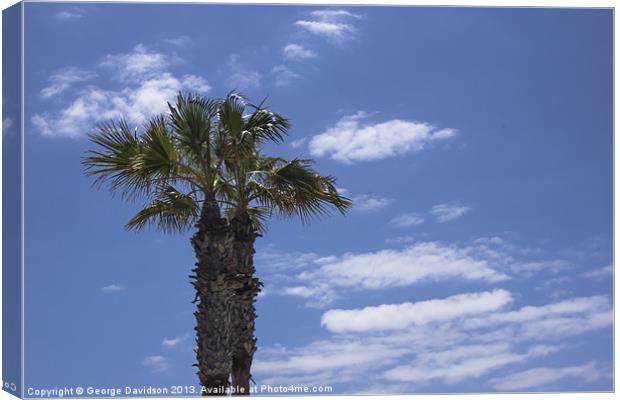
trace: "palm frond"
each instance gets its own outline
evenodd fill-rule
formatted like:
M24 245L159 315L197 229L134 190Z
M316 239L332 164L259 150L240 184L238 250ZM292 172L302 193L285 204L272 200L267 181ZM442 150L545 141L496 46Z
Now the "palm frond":
M158 189L153 200L144 208L135 215L124 227L128 230L142 230L149 226L153 226L166 233L183 232L192 227L199 214L199 208L198 203L194 197L190 194L183 194L170 185L166 185Z
M176 168L178 159L177 153L164 119L161 115L153 118L148 122L144 136L142 140L143 145L141 154L137 156L132 166L137 171L141 171L146 177L157 177L164 181L171 179L173 174L177 172Z
M262 108L259 105L252 114L248 118L245 125L244 133L251 136L260 143L265 141L282 142L287 134L290 127L290 122L282 116L269 110Z
M215 100L209 100L197 95L190 94L186 95L180 93L177 97L175 105L168 104L169 108L170 123L175 137L179 144L188 154L194 163L199 164L208 163L210 154L211 131L215 115L216 116L219 102Z
M253 193L252 199L256 201L259 205L271 207L279 214L288 217L297 215L304 222L330 213L332 207L344 214L352 204L351 200L339 194L335 186L335 179L330 176L322 176L311 168L312 160L295 159L284 163L281 159L266 159L264 165L271 165L271 169L254 171L250 186Z
M243 95L231 91L220 104L218 113L220 128L221 129L234 138L239 138L244 130L244 112L246 105L246 100Z
M109 182L112 193L120 191L126 196L131 197L148 192L151 182L140 170L136 170L134 164L143 152L143 147L138 137L131 132L125 120L121 120L117 123L107 122L98 124L95 132L89 135L90 140L100 148L89 151L87 156L82 160L86 174L95 177L94 183L99 186L105 182Z

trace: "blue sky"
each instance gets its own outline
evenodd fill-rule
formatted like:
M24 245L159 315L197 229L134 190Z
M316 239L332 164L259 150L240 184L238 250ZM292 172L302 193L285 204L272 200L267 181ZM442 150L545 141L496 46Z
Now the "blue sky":
M151 113L165 111L165 102L182 89L217 97L237 88L257 101L268 95L268 105L292 120L291 138L284 145L268 147L268 153L313 158L319 171L337 176L339 186L356 204L347 217L336 215L303 227L298 221L273 220L257 245L256 266L265 288L257 304L259 349L253 366L256 383L332 385L336 393L383 393L612 390L612 14L611 10L439 8L80 4L25 4L26 313L25 387L177 385L194 384L192 289L187 280L194 261L188 235L166 236L153 231L130 233L121 228L141 204L129 204L91 187L78 162L90 145L85 137L97 121L123 116L139 126ZM10 139L10 126L2 135Z

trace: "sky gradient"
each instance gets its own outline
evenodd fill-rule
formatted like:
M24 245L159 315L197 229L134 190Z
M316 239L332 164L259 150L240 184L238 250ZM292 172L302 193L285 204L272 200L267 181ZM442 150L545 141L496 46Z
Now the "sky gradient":
M189 235L167 236L154 231L126 232L122 227L140 207L93 188L79 163L89 145L86 136L98 121L123 117L139 127L150 114L162 111L179 90L189 90L219 98L235 88L292 120L291 136L284 145L267 147L267 154L315 159L318 171L338 177L338 185L356 204L348 216L335 215L310 224L274 219L266 236L258 240L255 264L265 286L257 305L258 350L253 370L256 383L332 385L335 393L395 393L612 390L612 139L612 10L558 9L165 5L27 3L25 7L25 263L25 387L158 385L196 385L193 350L193 295L188 276L194 262Z

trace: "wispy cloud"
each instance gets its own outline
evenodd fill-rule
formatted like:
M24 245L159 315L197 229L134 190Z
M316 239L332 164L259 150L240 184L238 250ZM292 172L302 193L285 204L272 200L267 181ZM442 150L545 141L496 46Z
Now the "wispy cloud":
M293 43L288 43L283 49L283 54L285 59L297 61L315 58L319 57L316 52L303 46L299 44Z
M432 206L431 213L435 218L437 222L443 223L455 220L460 218L471 211L471 207L461 205L456 202L452 202L454 203L439 204Z
M512 379L504 379L508 366L515 375L515 387L542 389L552 389L557 375L588 381L589 375L578 376L571 364L564 366L553 361L560 373L541 371L540 382L529 382L535 374L516 375L514 368L528 368L561 351L564 359L579 351L582 335L612 329L613 308L609 297L600 295L572 297L541 304L540 298L530 299L511 282L532 278L515 265L554 263L555 259L537 260L542 255L534 249L519 246L515 237L492 235L472 239L466 243L414 242L400 250L385 249L373 252L323 256L304 252L305 260L294 268L300 273L269 275L269 279L282 289L271 294L297 297L308 306L323 308L362 291L381 291L429 282L449 280L461 284L492 285L488 290L463 292L459 294L427 297L417 290L397 292L410 297L408 301L370 304L365 307L350 308L340 307L324 310L321 321L327 335L307 344L288 348L280 346L260 348L253 364L262 384L346 384L362 393L374 386L398 385L400 392L419 391L430 385L452 385L475 379L481 387L499 390ZM537 279L565 272L544 268L534 270ZM361 296L372 302L381 296ZM600 374L591 379L603 379Z
M407 328L413 325L423 325L435 322L447 321L496 310L508 304L513 300L510 293L504 290L496 290L492 292L471 293L461 294L442 299L427 300L414 303L386 304L368 307L361 309L345 310L337 309L328 311L322 316L321 325L330 331L338 333L396 330Z
M311 12L311 15L317 18L325 20L330 20L341 18L348 18L361 19L361 15L344 10L325 9L321 10L316 10Z
M364 123L368 115L362 111L342 118L333 126L329 128L324 132L313 137L309 144L310 154L317 157L328 156L337 161L350 164L359 161L379 160L421 150L434 142L446 140L456 135L456 131L452 129L437 129L428 123L395 119L379 123Z
M162 53L152 51L142 44L137 44L131 52L106 55L100 63L101 67L113 69L116 77L122 80L142 80L154 77L171 65L171 58Z
M290 252L284 251L277 246L273 245L269 245L264 247L259 248L255 256L255 263L260 267L272 272L279 272L302 269L303 268L312 265L314 261L322 257L313 252Z
M309 384L353 382L362 391L360 384L372 376L375 385L399 382L411 385L409 391L434 382L450 386L470 379L487 377L490 387L499 387L511 379L499 380L496 373L508 365L518 365L556 353L564 348L565 340L591 331L610 328L613 320L611 304L608 299L581 298L535 307L536 312L529 316L531 305L510 311L512 294L500 288L490 292L474 293L413 303L405 308L403 313L391 318L386 314L370 316L343 315L342 321L332 320L323 324L326 328L332 327L335 332L327 338L303 346L290 348L274 347L259 350L255 363L255 371L263 376L262 382L284 384L295 382ZM539 335L530 334L540 328L541 321L552 321L557 328L558 316L571 319L564 329L557 329L553 335L547 335L546 329ZM516 385L524 389L531 376L517 376ZM471 320L491 320L489 324L475 325L462 323ZM539 388L556 379L542 378L535 386ZM576 379L591 379L587 376L579 377L574 370L566 370ZM324 320L338 316L328 311ZM421 315L411 312L411 306L417 307ZM380 312L380 307L370 308L370 313ZM402 318L405 323L395 326Z
M611 264L606 266L590 270L585 272L580 275L583 277L589 279L597 280L601 279L610 278L613 272L613 264L612 266Z
M83 17L84 11L80 9L74 8L76 9L66 10L60 11L55 14L54 13L54 18L59 21L67 21L80 19Z
M7 117L2 120L2 132L3 136L6 135L13 131L10 129L14 126L12 118Z
M104 89L95 85L90 85L70 91L72 97L59 111L36 114L30 120L41 134L48 137L60 137L77 138L85 136L97 122L124 117L130 123L141 126L150 116L167 111L167 101L172 101L180 90L189 90L206 93L212 88L204 78L189 74L178 76L166 71L176 57L152 51L142 45L137 45L131 52L106 55L98 65L99 73L109 73L111 79L118 82L122 87L117 90ZM53 93L68 91L77 81L57 78L54 84L42 90L43 97L49 97ZM81 74L83 81L89 74Z
M282 288L278 294L282 296L290 296L305 299L307 307L314 308L322 308L333 302L337 296L331 287L326 283L320 283L318 284L303 286L291 286Z
M238 54L231 54L227 64L228 74L227 83L231 89L255 89L261 86L262 75L257 71L252 70L240 62L240 58Z
M167 38L163 40L165 43L178 47L182 48L190 45L194 42L193 41L190 37L185 35L175 37L171 38Z
M301 253L289 253L270 247L258 251L256 259L258 267L269 274L269 280L281 288L295 288L271 291L275 294L299 297L310 307L322 307L339 299L346 291L376 290L403 287L429 282L452 280L493 283L514 279L529 279L535 275L540 279L564 279L565 269L542 268L530 271L529 265L553 266L564 263L564 260L549 257L539 258L538 254L497 237L474 238L467 243L445 243L438 241L417 241L410 236L385 239L387 243L401 244L397 249L386 249L364 253L345 253L341 255L320 255L313 252ZM283 273L296 270L300 273Z
M296 21L295 25L301 29L314 35L326 38L336 43L341 43L354 38L358 31L353 22L361 18L359 15L343 10L317 10L310 13L310 18Z
M397 227L404 228L416 226L421 224L426 220L422 216L416 213L406 213L408 214L403 214L396 217L390 220L390 224Z
M110 284L112 285L105 286L100 289L101 291L105 293L109 293L120 292L125 290L125 288L123 285L117 284Z
M353 203L353 209L354 211L363 213L379 211L391 205L395 200L384 196L372 194L352 194L347 188L339 187L337 189L340 194L351 199Z
M406 235L404 236L399 236L387 238L385 240L386 243L391 244L400 244L411 243L415 241L415 237L410 235Z
M547 272L556 273L562 270L569 269L572 265L570 261L562 259L552 259L554 260L531 261L513 265L510 269L515 273L524 276L532 276L540 272Z
M302 78L301 75L293 71L288 67L284 65L278 65L273 67L272 71L271 71L274 76L276 86L284 86L288 85L294 81Z
M589 330L601 328L610 325L611 307L607 296L600 296L581 297L573 298L542 306L525 306L517 310L501 313L491 314L483 318L470 318L462 324L465 328L476 329L507 324L520 324L518 328L513 330L514 334L526 338L535 338L541 336L549 338L580 334Z
M49 79L49 85L41 90L40 95L43 99L46 99L60 94L75 84L89 80L95 77L96 73L92 71L83 70L75 67L66 67L68 68L61 69L52 74Z
M599 378L601 374L597 368L595 362L592 361L585 364L576 366L549 368L548 367L534 368L511 374L504 377L489 380L497 390L504 391L516 391L528 389L536 389L548 384L553 383L569 378L587 381L593 381Z
M157 372L162 372L169 369L170 365L166 357L159 355L154 355L146 357L142 362L142 365L148 368L152 372L159 373Z
M307 139L308 138L302 137L304 138L297 139L291 142L290 145L291 147L296 148L301 148L306 143Z
M492 345L480 345L464 346L436 353L426 354L416 359L413 365L398 366L385 372L384 376L387 380L421 383L427 383L433 381L439 381L445 384L455 384L468 379L477 378L503 366L523 362L531 358L544 356L555 349L547 347L533 347L524 353L515 352L510 345L503 343L499 343Z
M190 337L186 334L184 335L172 338L164 338L161 343L163 347L168 348L175 348L177 347L184 342Z
M353 289L358 290L376 290L408 286L425 281L436 281L454 279L461 279L467 281L476 281L497 282L509 279L507 275L493 267L488 260L475 253L472 249L446 245L438 242L420 242L399 250L388 249L369 253L347 253L341 256L316 257L307 263L308 267L295 278L296 285L290 285L292 279L288 278L289 286L296 286L305 288L286 294L308 299L312 293L312 301L305 304L312 307L322 307L339 297L339 292Z
M386 197L382 196L367 194L353 196L352 200L353 202L353 210L360 212L371 212L378 211L384 209L394 202L394 200Z

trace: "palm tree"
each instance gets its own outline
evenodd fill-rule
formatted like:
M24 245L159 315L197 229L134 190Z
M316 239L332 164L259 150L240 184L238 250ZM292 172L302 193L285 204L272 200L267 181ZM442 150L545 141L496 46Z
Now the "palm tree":
M287 133L290 123L281 117L263 108L263 104L254 107L244 97L232 92L223 102L219 112L220 128L226 132L222 137L224 141L219 148L223 153L219 155L224 161L223 177L218 191L233 233L233 270L237 280L235 295L232 304L232 386L241 394L249 394L250 371L256 346L254 331L256 315L254 304L262 283L254 276L253 256L255 239L265 230L264 220L275 214L285 217L298 216L303 222L328 213L331 205L344 214L351 204L350 200L340 195L336 189L334 176L322 176L311 168L312 161L296 159L289 161L276 157L266 157L261 153L265 140L280 142ZM256 133L256 127L272 124L274 120L279 134L268 137ZM249 105L254 111L246 115L245 110Z
M107 182L112 193L120 193L125 200L146 199L146 205L125 225L128 230L142 230L151 225L166 233L184 232L194 227L196 231L191 239L197 261L191 277L196 293L196 353L199 381L205 389L204 394L223 394L229 385L229 376L232 370L233 384L249 393L250 368L256 341L254 334L254 300L260 289L260 282L254 276L252 257L256 236L264 227L262 221L274 213L286 216L299 215L303 221L326 212L326 205L331 204L343 213L351 201L338 195L333 177L322 177L311 169L309 161L265 157L261 154L262 146L266 141L281 142L290 124L286 119L260 106L249 105L242 96L231 93L223 100L209 100L196 95L179 95L167 114L151 118L139 136L137 130L132 133L124 120L100 124L89 138L98 148L89 152L82 162L88 175L94 176L97 186ZM253 111L248 115L242 114L248 106Z
M191 95L187 96L179 95L168 115L153 117L145 126L140 136L131 132L125 120L100 124L89 139L98 147L82 160L88 175L94 176L96 185L107 182L113 193L120 192L125 199L147 198L147 205L126 224L128 230L140 230L150 225L168 233L183 232L194 226L197 230L191 238L197 261L193 270L192 283L196 291L196 352L199 380L209 394L220 394L227 386L231 364L230 335L230 300L234 294L228 266L232 261L232 238L230 226L221 215L216 190L220 161L214 155L214 145L217 129L216 119L219 103Z

